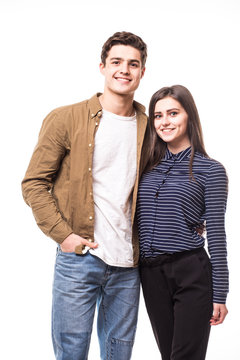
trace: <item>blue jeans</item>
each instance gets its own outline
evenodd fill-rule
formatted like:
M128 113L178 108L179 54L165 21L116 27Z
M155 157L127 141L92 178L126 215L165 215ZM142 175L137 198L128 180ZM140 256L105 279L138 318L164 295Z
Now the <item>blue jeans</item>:
M101 356L101 360L127 360L131 358L132 349L136 330L138 311L140 282L138 268L126 268L110 266L106 264L99 258L88 253L82 257L73 253L65 253L58 249L55 268L53 291L52 328L52 336L55 355L57 360L87 360L94 315L96 304L98 309L97 327Z

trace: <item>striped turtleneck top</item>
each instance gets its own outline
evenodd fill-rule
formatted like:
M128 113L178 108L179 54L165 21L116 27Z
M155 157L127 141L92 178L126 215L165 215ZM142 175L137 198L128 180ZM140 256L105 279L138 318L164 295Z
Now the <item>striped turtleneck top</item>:
M159 165L150 171L144 173L140 182L138 194L137 214L140 242L140 250L141 258L155 257L161 254L178 252L203 247L205 243L205 236L199 234L196 229L202 224L206 225L208 249L212 266L213 292L213 302L225 304L228 291L228 272L225 227L225 214L227 198L228 179L224 168L217 160L210 159L199 153L195 153L193 164L193 180L190 176L189 166L191 147L177 154L172 154L167 148L165 156Z

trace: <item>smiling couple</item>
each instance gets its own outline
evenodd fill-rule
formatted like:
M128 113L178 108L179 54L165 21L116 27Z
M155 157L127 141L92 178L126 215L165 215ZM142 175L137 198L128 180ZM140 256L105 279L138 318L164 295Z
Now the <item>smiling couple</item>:
M101 359L126 360L131 358L137 322L141 278L146 305L158 346L163 360L183 360L205 359L210 327L223 321L227 313L225 303L228 290L228 276L224 222L227 193L227 176L222 165L208 157L204 148L199 117L193 98L185 87L178 85L161 89L154 94L150 103L148 125L144 107L132 99L144 74L147 55L147 47L140 37L128 32L117 32L106 41L102 49L100 71L105 79L104 91L83 102L53 110L44 120L36 147L22 183L23 195L26 202L32 209L37 223L43 232L58 243L53 288L52 337L56 360L86 360L88 356L93 321L96 305L98 312L97 325ZM208 244L211 261L204 249L204 238L196 229L206 223L208 235Z

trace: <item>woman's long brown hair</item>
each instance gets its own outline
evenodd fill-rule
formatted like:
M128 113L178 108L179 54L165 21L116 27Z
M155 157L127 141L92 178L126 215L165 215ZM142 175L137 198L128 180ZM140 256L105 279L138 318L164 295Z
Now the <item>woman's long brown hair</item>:
M167 97L171 97L179 102L182 106L188 115L188 119L187 130L192 149L191 152L190 164L189 165L191 178L193 178L192 167L194 155L196 151L208 157L204 145L203 137L202 133L202 129L198 112L196 105L192 96L189 90L185 87L181 85L176 85L169 87L164 87L154 93L150 101L149 108L149 115L147 132L148 162L145 170L150 170L154 167L160 163L164 156L166 151L167 145L158 135L155 128L154 123L154 115L156 103L161 100Z

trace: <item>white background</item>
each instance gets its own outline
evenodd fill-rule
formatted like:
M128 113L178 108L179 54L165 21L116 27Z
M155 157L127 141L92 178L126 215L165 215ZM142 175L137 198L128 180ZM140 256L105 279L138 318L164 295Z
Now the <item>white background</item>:
M146 73L135 98L147 106L151 95L162 86L181 84L189 88L195 99L200 113L208 154L225 164L230 180L230 187L226 224L228 239L229 262L231 286L228 301L229 314L224 324L212 329L207 360L240 360L239 349L239 221L239 189L237 175L239 164L239 76L239 43L240 27L239 23L240 9L238 0L183 0L113 1L47 0L0 0L0 88L1 182L1 234L0 257L1 293L0 320L1 334L0 359L53 360L50 325L51 309L51 290L56 246L54 242L43 235L35 224L31 211L22 200L20 184L31 156L43 118L55 107L84 100L103 88L103 79L99 72L100 53L103 42L116 31L131 31L141 36L148 45L148 56ZM146 359L153 360L160 358L142 299L141 300L139 323L132 360ZM94 328L89 359L94 360L99 359L97 336Z

